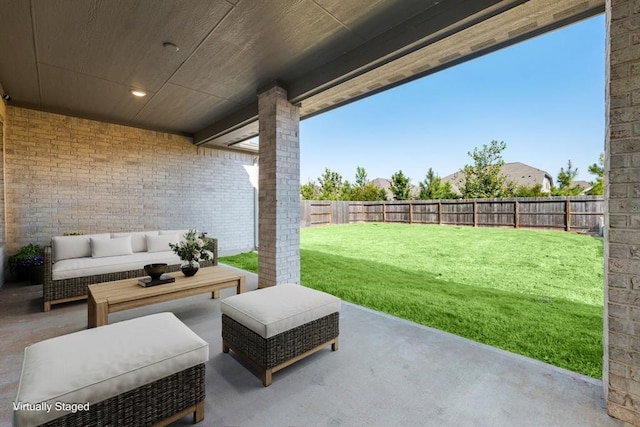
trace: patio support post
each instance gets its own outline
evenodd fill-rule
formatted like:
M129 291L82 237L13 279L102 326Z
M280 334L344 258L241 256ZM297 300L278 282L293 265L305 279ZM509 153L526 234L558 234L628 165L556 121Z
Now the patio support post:
M637 1L627 0L606 0L606 20L607 32L606 41L605 180L604 289L604 347L603 384L608 413L614 417L636 426L640 425L640 191L640 94L640 56L638 23L640 19L640 8Z
M292 104L287 100L287 91L274 82L258 90L259 142L259 244L258 271L260 288L286 283L300 283L300 168L299 145L299 107Z

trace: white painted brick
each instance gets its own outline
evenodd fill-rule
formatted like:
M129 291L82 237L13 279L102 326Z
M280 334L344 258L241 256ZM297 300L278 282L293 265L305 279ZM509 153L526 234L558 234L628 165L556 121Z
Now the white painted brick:
M13 107L7 107L6 139L7 221L7 247L10 254L26 243L49 244L52 236L71 231L93 232L195 227L218 239L221 254L253 249L254 245L254 192L244 166L252 166L254 155L228 152L193 146L188 138L179 136ZM37 144L46 139L46 148Z
M260 148L260 176L259 207L260 215L259 238L260 255L259 260L259 283L261 287L275 285L281 283L300 283L299 246L299 160L299 141L298 137L299 117L298 108L290 104L286 98L286 93L282 88L275 87L259 94ZM295 192L295 197L290 196Z

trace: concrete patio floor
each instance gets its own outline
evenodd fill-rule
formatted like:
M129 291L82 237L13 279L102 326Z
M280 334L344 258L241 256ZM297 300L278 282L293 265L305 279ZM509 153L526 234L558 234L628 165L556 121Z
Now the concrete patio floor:
M359 426L363 425L442 426L619 426L624 425L606 415L601 381L587 377L345 302L340 317L340 349L336 353L327 348L275 374L273 384L265 389L258 375L234 355L221 353L221 318L219 301L201 295L110 315L110 323L157 312L171 311L210 344L210 359L207 365L207 390L205 420L199 426ZM57 305L48 314L41 311L41 287L7 283L0 290L0 425L11 425L11 403L16 395L24 347L30 343L84 329L86 325L86 302ZM257 289L257 277L247 272L247 289ZM174 425L191 425L191 417L184 417ZM234 294L234 290L226 290L222 297Z

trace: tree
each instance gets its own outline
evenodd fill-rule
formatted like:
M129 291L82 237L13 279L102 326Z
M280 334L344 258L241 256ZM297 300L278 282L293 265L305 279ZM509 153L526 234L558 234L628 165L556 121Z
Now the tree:
M605 160L604 153L601 153L599 159L599 164L594 163L588 167L588 172L596 177L595 181L591 182L592 187L586 194L593 195L604 195L604 164Z
M483 144L482 149L475 148L473 152L468 152L468 155L474 160L474 165L465 165L463 169L463 178L461 182L460 190L463 198L493 198L506 197L510 195L509 187L505 176L501 174L501 169L504 164L501 154L506 148L506 142L493 140L489 145Z
M352 199L353 192L354 188L348 180L345 180L342 184L340 191L339 200L347 201Z
M573 167L571 160L568 160L567 167L566 171L562 166L557 178L558 188L552 188L552 194L555 195L568 196L581 194L582 188L578 185L573 184L574 179L578 176L578 169Z
M342 176L338 173L326 168L322 176L318 178L318 185L313 181L309 180L307 184L301 185L300 191L303 200L328 200L381 201L386 200L386 192L383 188L378 187L371 183L366 183L367 175L365 169L358 166L356 173L356 184L352 185L347 179L343 181Z
M457 198L459 196L454 192L450 182L443 183L440 177L434 172L432 168L429 168L425 180L419 183L420 190L418 198L422 200L449 199Z
M300 187L300 195L302 196L302 200L315 200L318 193L318 189L316 187L316 183L310 180L306 184L302 184Z
M519 186L514 190L513 195L515 197L545 197L549 195L542 190L542 185L538 183L530 187L524 186L523 185Z
M355 182L357 187L363 187L367 184L368 180L367 178L367 174L364 168L357 166L356 171L356 178Z
M342 194L342 190L343 184L342 177L339 173L332 171L328 168L325 168L325 172L322 176L318 178L320 189L319 200L340 200Z
M410 178L406 177L401 170L392 175L391 179L391 183L390 190L395 200L410 200Z
M557 178L558 187L561 189L570 188L572 185L573 180L577 177L578 173L578 169L572 167L572 163L571 160L568 160L567 168L566 172L562 166Z
M386 192L384 189L377 186L372 183L368 183L363 186L353 187L351 194L351 200L356 201L382 201L386 200Z
M347 179L342 183L339 194L339 200L350 201L350 200L357 201L369 201L384 200L386 194L383 189L381 189L372 184L367 183L367 173L363 167L357 166L355 178L355 184L351 184Z

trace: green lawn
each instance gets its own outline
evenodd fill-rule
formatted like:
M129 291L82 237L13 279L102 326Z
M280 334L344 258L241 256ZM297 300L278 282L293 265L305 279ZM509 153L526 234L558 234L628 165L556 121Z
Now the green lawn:
M301 280L304 285L336 295L345 300L533 358L597 378L602 376L603 261L603 244L601 239L570 233L550 231L369 223L301 229ZM242 254L237 256L220 258L222 262L257 272L257 255Z

